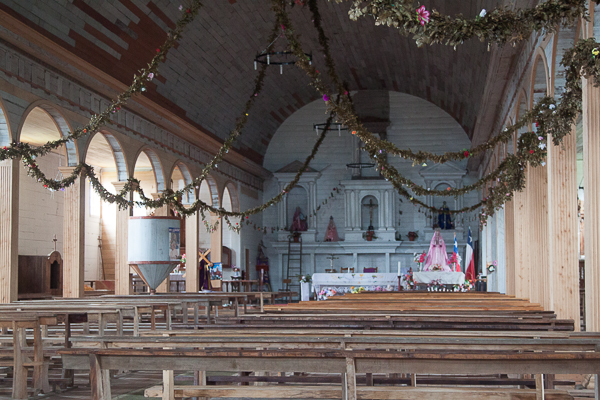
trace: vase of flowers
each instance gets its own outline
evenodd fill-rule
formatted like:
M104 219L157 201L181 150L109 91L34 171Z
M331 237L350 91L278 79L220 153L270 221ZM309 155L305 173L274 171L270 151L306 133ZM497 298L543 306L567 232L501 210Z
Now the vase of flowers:
M310 299L310 284L312 281L312 279L310 275L300 275L299 277L301 296L300 300L303 301L309 301Z

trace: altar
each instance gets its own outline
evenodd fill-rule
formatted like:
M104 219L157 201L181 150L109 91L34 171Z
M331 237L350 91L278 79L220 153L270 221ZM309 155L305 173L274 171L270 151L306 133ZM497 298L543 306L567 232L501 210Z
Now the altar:
M321 290L334 290L338 294L350 293L352 287L362 287L367 291L398 291L398 277L397 273L342 273L338 274L334 273L315 273L312 277L312 286L317 298Z
M417 271L413 273L413 277L414 281L420 284L428 284L435 280L439 280L439 283L444 284L460 285L465 283L465 274L462 272L455 272L433 271Z

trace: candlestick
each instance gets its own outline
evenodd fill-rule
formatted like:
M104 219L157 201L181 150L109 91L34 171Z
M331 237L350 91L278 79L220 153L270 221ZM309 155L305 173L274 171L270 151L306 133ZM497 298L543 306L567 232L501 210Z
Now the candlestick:
M401 274L401 261L398 261L398 276L402 275Z

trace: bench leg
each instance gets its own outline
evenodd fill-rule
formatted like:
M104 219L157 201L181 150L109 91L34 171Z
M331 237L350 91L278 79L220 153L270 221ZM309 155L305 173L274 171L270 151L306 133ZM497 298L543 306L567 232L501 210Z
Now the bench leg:
M156 322L155 309L154 304L151 308L151 330L153 330L153 332L156 328Z
M211 306L212 305L208 304L205 306L206 324L210 324L211 323L210 318Z
M34 389L41 391L45 393L50 393L50 385L48 379L48 364L44 363L43 350L43 346L41 330L39 326L34 328L34 359L35 365L33 371L33 385Z
M181 321L185 324L189 323L188 322L188 303L185 301L183 301L182 304L182 311L183 315L182 317L183 321Z
M140 318L138 307L135 307L134 313L133 330L133 336L137 337L139 336Z
M346 358L346 365L345 384L346 400L357 400L356 386L356 382L355 363L354 358Z
M27 369L23 364L24 362L21 347L20 331L25 328L18 328L16 322L13 322L13 337L14 359L14 364L13 371L14 375L13 379L12 398L15 399L27 399Z
M417 385L417 375L418 374L414 373L410 375L411 379L411 387L416 387Z
M119 336L123 336L123 323L124 323L122 311L120 310L118 310L117 319L116 326L117 324L117 335Z
M206 376L206 371L195 371L194 374L194 380L193 382L195 386L206 386L207 381ZM205 397L192 397L192 400L209 400Z
M536 374L535 376L536 390L536 400L544 400L545 396L544 383L544 375L542 374Z
M197 327L199 323L199 304L196 302L193 307L194 317L194 326L197 330Z
M595 400L600 400L600 389L598 383L599 374L596 374L594 375L595 379L595 386L594 390L595 394Z
M102 370L98 357L94 354L89 354L90 362L90 380L92 400L111 400L111 396L110 377L109 370Z
M371 373L366 373L366 386L372 386L374 385L373 380L373 374Z
M162 400L175 400L174 391L174 371L170 370L163 370L163 391Z

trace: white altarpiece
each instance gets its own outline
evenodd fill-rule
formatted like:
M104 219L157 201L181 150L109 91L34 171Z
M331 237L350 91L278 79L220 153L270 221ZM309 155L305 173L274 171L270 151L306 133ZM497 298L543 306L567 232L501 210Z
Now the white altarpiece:
M436 164L423 168L419 171L419 175L424 179L426 188L433 190L447 188L459 189L463 187L463 178L467 172L465 169L452 162L447 162L442 164ZM429 206L439 209L445 200L450 210L456 210L462 208L464 203L464 195L459 195L458 197L446 196L439 196L427 195L424 202ZM462 217L459 213L458 215L453 215L454 229L447 229L441 230L442 237L446 243L453 243L454 232L458 241L464 241L464 230ZM423 231L425 235L424 241L428 242L432 239L434 232L433 226L439 214L434 212L425 216Z
M365 227L370 223L361 220L366 218L362 212L363 204L363 199L368 196L375 198L377 207L372 210L377 213L378 225L375 230L375 234L377 242L394 242L396 233L395 224L395 191L391 183L382 179L358 179L342 181L341 184L344 188L345 200L345 241L364 242L363 235L366 231Z

